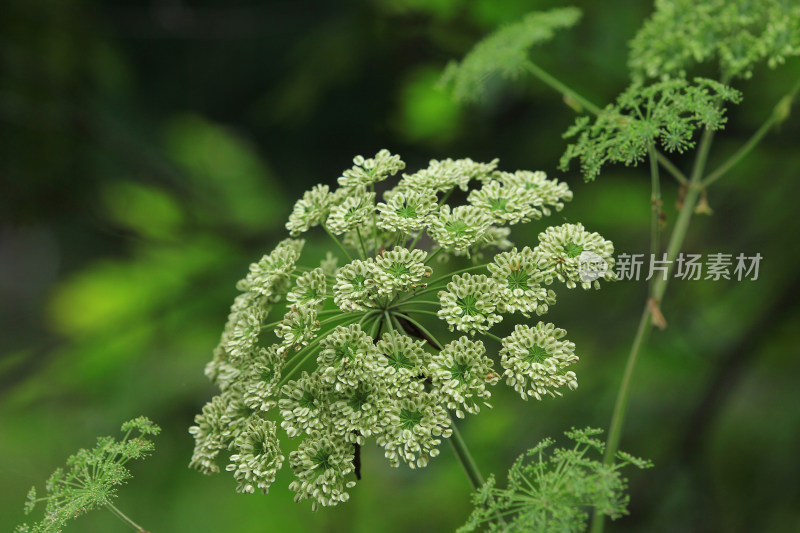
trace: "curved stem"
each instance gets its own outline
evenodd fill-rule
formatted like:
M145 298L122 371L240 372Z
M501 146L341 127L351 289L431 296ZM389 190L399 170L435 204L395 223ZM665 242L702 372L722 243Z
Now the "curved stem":
M414 313L425 314L433 316L439 318L438 313L429 310L410 308L404 308L403 311L407 313Z
M352 261L353 259L348 252L339 239L329 230L325 224L320 224L324 230L331 238L345 255L347 257L348 261Z
M428 256L424 262L425 265L429 264L437 255L443 251L443 248L439 247L433 253Z
M411 249L414 249L417 243L420 239L425 231L426 230L419 230L419 231L416 236L412 241L409 247L407 248Z
M527 66L530 73L544 83L563 95L567 103L573 110L580 112L584 108L594 114L598 114L601 110L601 108L587 99L547 72L542 69L537 65L529 61ZM571 99L578 107L570 104L568 99Z
M105 504L105 507L121 520L127 524L139 533L148 533L146 530L131 519L115 506L111 502Z
M480 265L476 265L455 271L449 274L433 279L426 284L426 288L413 292L407 296L397 301L397 305L412 300L416 297L432 292L442 290L441 283L446 282L455 275L477 269L484 268L488 265L482 264Z
M702 182L702 186L706 187L715 182L748 155L769 131L774 126L786 118L791 105L792 101L800 90L800 80L798 80L790 91L776 104L768 118L750 138L747 142L743 145L727 160L705 178Z
M658 161L670 175L671 175L682 185L687 185L689 181L688 179L664 154L657 150L654 150L656 157Z
M438 350L442 350L443 346L424 326L414 319L408 315L403 313L397 313L397 315L401 317L418 328L425 337L421 337L431 344L434 348Z
M484 332L484 336L485 335L502 344L502 342L503 340L499 337L489 332Z
M361 250L361 253L362 259L366 259L367 255L366 248L359 228L357 227L356 226L356 231Z
M547 85L563 95L568 106L577 112L582 111L581 107L596 115L603 110L598 106L532 62L528 62L528 69L531 74ZM687 184L689 180L664 154L655 149L656 156L658 161L677 181L683 185ZM570 105L570 99L579 106Z
M625 419L630 392L630 387L634 370L640 351L653 320L654 306L657 310L667 286L673 263L683 244L701 189L699 185L704 171L714 132L710 130L705 130L701 139L687 192L676 223L672 231L667 249L668 273L664 278L657 278L652 287L652 291L642 313L639 324L627 361L622 381L618 390L617 397L607 438L604 460L606 464L612 464L617 452ZM595 512L592 522L591 533L602 533L604 525L604 515Z
M484 480L475 462L470 453L468 448L455 424L451 426L452 432L452 436L448 439L454 451L456 456L470 481L474 490L480 489L484 485Z
M648 149L649 153L651 180L651 214L650 243L651 261L655 260L660 250L660 231L662 206L658 166L656 158L654 146L650 145ZM650 283L652 292L655 283L655 277Z

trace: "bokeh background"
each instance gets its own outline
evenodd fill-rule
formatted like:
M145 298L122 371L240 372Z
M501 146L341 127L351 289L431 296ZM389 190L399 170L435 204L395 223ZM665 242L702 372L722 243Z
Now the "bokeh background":
M163 427L154 457L133 467L135 477L121 492L119 507L151 531L280 532L287 531L366 532L451 531L470 513L468 481L448 447L423 471L389 468L376 446L365 449L363 477L347 505L312 513L308 504L293 504L286 467L268 495L236 495L230 474L206 477L187 468L192 446L187 427L214 391L203 374L235 293L234 284L252 263L284 236L283 224L295 199L314 183L333 183L355 154L369 155L384 147L402 155L412 170L442 157L500 158L503 169L542 169L553 175L566 142L560 136L575 117L559 96L531 79L492 91L484 105L460 106L435 86L446 61L461 57L481 36L529 11L559 5L541 0L181 1L6 0L0 24L0 531L22 522L24 494L78 448L92 445L97 435L116 434L120 422L144 413ZM613 524L609 531L796 531L800 522L800 410L798 402L798 196L800 113L796 113L708 194L714 215L694 218L686 251L763 254L758 281L674 282L663 305L669 328L652 333L635 375L623 449L654 460L656 469L631 474L631 516ZM607 427L621 372L646 291L644 283L619 282L596 292L565 291L548 318L567 330L580 351L580 388L561 399L525 402L497 386L494 408L464 422L461 429L484 473L504 474L514 457L546 436L557 436L572 426ZM627 85L626 44L652 8L648 2L574 1L585 12L581 24L534 52L534 60L596 102L605 104ZM517 243L530 243L547 223L579 222L613 240L620 252L648 251L649 180L646 169L613 168L589 185L574 171L563 176L575 190L575 200L559 215L516 231ZM758 68L752 80L736 84L746 96L714 146L709 167L716 166L755 130L800 73L796 59L776 71ZM110 513L99 511L81 518L70 530L92 532L126 530ZM675 222L676 186L664 185L667 223ZM313 233L309 245L319 251L327 242Z

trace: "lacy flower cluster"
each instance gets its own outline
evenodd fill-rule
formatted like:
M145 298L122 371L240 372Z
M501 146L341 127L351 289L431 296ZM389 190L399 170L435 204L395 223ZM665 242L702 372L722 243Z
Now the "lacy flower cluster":
M382 447L391 466L425 467L453 431L452 418L475 414L490 403L490 387L502 380L526 399L560 395L563 390L577 388L575 345L566 339L564 330L532 318L545 313L557 301L552 285L589 288L613 277L613 244L579 224L556 225L539 234L537 246L512 247L509 226L537 220L561 210L573 196L567 185L538 172L497 170L497 160L482 164L469 159L432 161L427 168L402 177L378 197L375 185L403 171L405 163L384 149L372 158L355 157L353 167L343 172L336 190L319 184L297 201L286 226L291 236L250 267L232 307L229 319L206 373L221 391L198 414L191 431L196 443L191 466L205 473L218 472L224 460L242 492L267 491L287 457L278 430L299 442L287 456L295 477L290 486L298 500L310 499L314 508L345 502L360 475L360 448L371 441ZM317 226L330 237L331 251L319 265L302 266L304 241L298 237ZM497 325L512 333L502 338L490 332ZM448 331L454 333L441 341L430 332Z

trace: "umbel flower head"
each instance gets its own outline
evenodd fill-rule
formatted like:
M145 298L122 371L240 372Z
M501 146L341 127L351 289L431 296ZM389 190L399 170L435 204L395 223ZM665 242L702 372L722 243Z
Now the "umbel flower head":
M586 282L583 259L590 253L613 266L612 243L574 223L545 229L536 247L514 248L509 227L540 219L561 210L573 197L567 185L538 171L499 171L497 159L484 164L467 159L431 161L425 169L403 175L378 198L374 184L398 174L406 166L399 157L383 149L373 157L355 157L355 166L343 172L336 190L320 184L303 195L292 211L287 227L291 236L255 264L237 286L240 291L206 373L221 390L202 410L190 431L196 446L190 465L204 473L215 473L226 460L241 492L268 491L286 457L296 478L290 484L297 501L310 499L314 509L346 501L361 472L360 448L379 445L391 466L426 467L455 429L453 421L491 406L492 387L503 381L525 398L555 397L577 386L575 345L563 339L565 332L551 324L526 325L528 316L544 314L555 304L557 285L588 287L613 277L608 271ZM304 262L301 235L317 226L332 243L323 261ZM279 429L300 443L285 451L278 438ZM505 322L517 327L505 339L493 332Z

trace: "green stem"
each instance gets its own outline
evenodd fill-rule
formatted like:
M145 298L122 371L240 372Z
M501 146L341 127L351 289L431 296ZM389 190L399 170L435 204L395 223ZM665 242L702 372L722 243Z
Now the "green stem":
M148 533L145 529L136 523L110 502L105 504L105 507L121 520L127 524L139 533Z
M346 249L338 238L329 230L325 224L320 224L326 233L330 236L340 249L345 255L349 262L353 260L349 253L348 253Z
M499 337L489 332L486 332L483 334L502 344L502 339Z
M455 189L455 187L453 187L445 193L441 199L438 203L438 207L441 207L447 200Z
M397 304L401 304L422 295L432 292L442 290L442 287L437 286L443 282L447 281L455 275L469 271L486 267L486 264L481 264L459 270L437 278L428 282L426 288L418 291L415 291L407 296L397 301Z
M662 205L660 186L658 163L656 159L654 145L649 145L649 155L651 179L651 220L650 237L651 245L650 249L651 255L651 261L655 260L660 250L660 245L661 203ZM655 276L651 284L651 291L655 284Z
M532 62L528 62L528 69L536 78L563 95L565 99L568 97L595 115L600 113L602 109L562 82ZM686 176L660 151L656 150L656 156L660 164L680 183L684 185L688 183ZM581 111L568 103L569 107L577 112Z
M528 70L537 78L544 83L563 95L565 99L570 98L575 102L592 113L597 115L602 109L548 73L532 62L528 62ZM580 113L581 109L577 109L571 105L569 106Z
M755 148L765 135L777 124L783 121L787 116L793 100L800 91L800 80L798 80L789 93L786 94L774 107L769 117L744 145L743 145L727 160L705 178L702 182L703 187L709 186L720 178L736 165Z
M433 253L428 256L424 262L425 265L428 265L437 255L443 251L443 248L439 247Z
M408 315L403 313L397 313L398 315L417 327L422 331L424 335L426 335L430 341L431 345L436 349L441 351L443 349L443 345L421 324L417 321Z
M288 372L282 376L278 386L278 391L285 385L307 360L309 356L313 353L313 349L318 345L322 337L321 336L316 338L303 348L296 353L290 360L296 360L301 353L306 352L300 361Z
M475 462L470 453L468 448L455 424L451 426L452 432L452 436L449 440L457 458L468 477L475 491L479 489L484 485L484 480Z
M372 228L373 230L372 234L373 240L374 250L378 251L380 247L377 235L378 235L377 220L376 210L374 207L372 210L372 218L373 224ZM370 190L373 196L375 194L375 188L374 183L370 183ZM373 197L373 203L375 200Z
M438 314L429 310L410 308L403 308L402 310L406 313L416 313L429 315L434 316L438 318Z
M412 299L407 302L410 304L418 304L416 303L423 304L434 305L438 306L441 305L441 301L425 300ZM399 303L398 301L398 305L392 306L392 308L394 308L399 307Z
M458 274L482 268L486 268L489 264L482 264L478 265L475 265L458 270L439 277L432 280L428 283L429 286L434 285L441 281L447 280Z
M384 310L384 315L386 322L387 327L390 333L394 333L393 323L390 314L388 310Z
M701 190L700 183L714 135L712 130L705 130L700 142L686 196L671 234L667 250L668 271L667 276L657 278L653 285L651 295L643 309L639 324L627 361L621 384L618 391L607 439L604 460L605 464L612 464L617 452L625 419L630 392L630 387L635 366L644 341L652 323L653 315L652 306L659 306L667 286L673 263L682 246ZM595 512L592 523L591 533L602 533L604 525L604 515Z
M414 249L417 243L422 236L425 230L420 230L417 235L410 244L409 249Z
M366 259L367 255L366 248L364 244L360 230L357 226L356 231L361 250L361 257L362 259Z
M654 149L655 155L658 161L664 168L671 175L682 185L687 185L689 181L687 177L662 153L659 151Z

